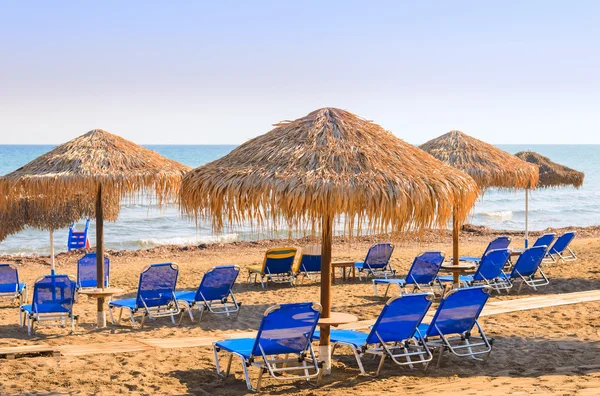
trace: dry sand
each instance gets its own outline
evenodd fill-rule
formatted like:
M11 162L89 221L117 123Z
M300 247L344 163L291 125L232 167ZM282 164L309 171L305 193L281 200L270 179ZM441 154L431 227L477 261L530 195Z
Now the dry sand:
M360 375L353 357L344 348L334 357L332 375L324 378L318 388L304 382L278 382L270 379L264 380L263 393L341 394L380 394L387 391L408 394L442 394L446 392L469 395L532 394L572 395L600 395L600 301L485 317L481 320L484 330L496 340L489 362L481 363L466 359L446 358L440 368L432 367L427 371L400 368L388 361L379 378ZM246 283L245 267L260 262L267 247L294 244L300 247L300 242L265 241L256 243L243 243L185 248L158 248L147 251L111 253L111 285L126 289L127 297L135 295L140 270L148 264L175 261L180 269L178 289L195 289L204 271L215 265L233 263L242 266L242 273L234 290L243 307L237 321L207 315L201 324L184 319L181 327L174 326L168 319L151 320L143 330L134 330L128 325L95 329L95 301L82 296L75 308L81 319L75 335L69 335L67 329L41 327L31 338L18 324L18 308L4 304L0 309L0 346L14 346L40 343L52 345L112 342L144 338L197 337L257 329L263 311L274 303L308 301L318 301L319 287L317 282L309 282L299 286L269 285L266 290ZM43 394L242 394L247 393L239 361L233 363L234 376L227 379L217 378L210 348L193 347L186 349L153 349L141 352L73 357L27 357L10 360L0 359L0 395L36 393ZM553 265L545 269L552 283L540 292L525 290L520 294L493 296L492 301L538 295L600 289L600 239L596 228L583 231L573 245L580 259L572 263ZM378 314L385 300L374 297L371 282L350 281L333 285L333 310L353 313L360 319L372 319ZM434 234L427 236L428 243L417 244L409 238L397 244L391 264L401 273L406 273L414 255L423 250L452 250L448 238ZM333 259L362 259L372 241L366 239L349 243L339 240L334 245ZM47 259L28 258L17 261L21 277L31 285L36 277L48 272ZM463 234L462 254L480 254L491 236L483 229ZM73 253L58 256L57 272L76 274L75 262L80 253ZM367 361L366 370L375 370L376 361ZM522 246L522 240L515 238L512 246Z

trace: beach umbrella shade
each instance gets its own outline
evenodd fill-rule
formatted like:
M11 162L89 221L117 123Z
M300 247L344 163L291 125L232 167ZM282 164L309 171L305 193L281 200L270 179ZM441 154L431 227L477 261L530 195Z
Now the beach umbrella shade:
M54 231L69 226L74 222L84 218L90 219L95 217L95 197L82 196L68 201L59 202L50 208L44 203L45 197L39 196L11 200L6 209L0 211L0 242L9 235L22 231L26 227L50 231L50 253L52 274L55 269L55 264L53 236ZM113 221L117 219L119 211L119 200L107 196L104 200L104 220Z
M547 157L531 151L522 151L514 154L519 158L538 167L539 171L539 180L537 186L539 188L565 187L570 186L578 188L583 184L584 178L584 173L554 162ZM528 243L528 212L529 206L527 193L526 198L525 236L526 246Z
M482 192L491 187L506 189L525 189L534 188L538 181L539 173L536 167L492 145L472 137L460 131L454 130L423 144L419 147L439 160L470 175L477 183ZM458 265L459 259L459 224L454 220L453 225L453 262ZM458 283L458 273L456 273L454 281Z
M100 129L95 129L55 148L20 168L0 178L0 210L6 209L12 200L27 196L44 196L42 204L48 211L64 203L82 196L94 199L96 224L97 278L103 280L103 228L104 212L109 210L107 203L112 199L120 200L126 197L137 199L141 195L154 200L159 205L177 197L177 193L183 174L190 168L175 161L168 159L153 151L140 146L123 138ZM100 327L105 325L104 302L101 297L98 301L98 319Z
M445 225L452 215L453 208L460 219L465 219L478 195L476 183L466 174L445 165L418 148L406 143L378 125L343 110L332 108L322 108L294 121L287 121L276 124L274 129L239 146L226 156L191 171L184 177L180 192L180 204L184 213L196 218L211 218L213 229L218 233L226 226L234 226L250 220L261 228L277 228L279 224L321 232L322 242L321 301L323 318L330 316L331 252L333 221L344 221L344 233L360 232L354 225L364 224L371 230L385 232ZM322 327L320 354L325 357L327 372L330 364L329 327Z

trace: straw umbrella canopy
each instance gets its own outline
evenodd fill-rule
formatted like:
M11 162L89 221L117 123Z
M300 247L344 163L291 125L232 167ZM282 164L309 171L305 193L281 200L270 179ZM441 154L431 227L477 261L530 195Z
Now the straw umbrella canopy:
M542 155L531 151L523 151L514 154L519 158L538 167L539 171L539 179L537 187L546 188L571 186L578 188L583 184L584 178L584 173L554 162ZM526 244L528 244L528 211L529 207L528 200L528 195L526 195L526 225L525 236Z
M475 180L482 191L490 187L509 189L525 189L534 188L538 181L539 173L536 167L492 145L472 137L460 131L454 130L423 144L419 147L446 164L466 172ZM458 241L459 237L459 225L454 221L453 226L453 259L456 265L459 261ZM455 274L455 281L459 280Z
M119 200L125 197L136 198L140 193L155 198L159 205L171 198L176 198L183 174L191 168L166 158L153 151L140 146L123 138L100 129L95 129L57 147L20 168L0 178L0 210L6 209L10 201L25 196L45 196L42 204L48 211L63 202L85 196L95 200L97 265L97 279L104 279L103 252L103 229L104 211L108 208L106 198ZM102 297L98 303L100 325L105 323Z
M320 229L322 238L321 303L323 307L322 317L328 318L330 314L331 245L333 221L343 218L345 226L344 232L353 233L353 224L364 224L376 231L419 229L446 224L452 214L453 207L461 220L466 217L478 195L476 183L467 175L443 164L423 151L397 138L378 125L343 110L332 108L322 108L294 121L285 121L275 125L274 129L239 146L226 156L191 171L184 177L180 193L180 204L184 213L196 217L211 217L214 230L220 232L226 224L230 226L253 220L262 228L275 227L282 222L293 227L309 227L314 232ZM329 327L322 327L321 351L329 363Z
M48 209L44 203L45 197L39 196L34 198L29 197L12 200L5 210L0 211L0 242L9 235L22 231L26 227L50 231L50 246L51 268L53 273L55 268L53 236L53 231L67 227L71 224L83 218L95 218L95 198L83 196L68 201L60 202ZM109 197L104 202L104 219L110 221L116 221L119 211L119 201Z

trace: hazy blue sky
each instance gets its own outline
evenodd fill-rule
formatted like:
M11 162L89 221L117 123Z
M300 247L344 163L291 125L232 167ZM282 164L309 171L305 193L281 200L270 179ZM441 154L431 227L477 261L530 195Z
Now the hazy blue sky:
M341 107L376 122L411 143L420 143L455 128L493 143L600 143L600 1L590 1L310 1L0 1L0 143L61 143L98 126L139 143L204 144L239 143L270 130L273 122L298 118L319 107Z

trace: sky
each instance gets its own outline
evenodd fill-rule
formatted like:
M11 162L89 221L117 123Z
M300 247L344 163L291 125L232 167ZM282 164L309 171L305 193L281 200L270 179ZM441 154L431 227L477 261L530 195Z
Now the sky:
M598 1L507 0L471 1L259 1L20 1L0 0L0 144L58 144L98 127L143 144L238 144L270 130L275 122L299 118L320 107L340 107L373 121L410 143L419 144L455 128L494 144L519 143L600 144L600 30Z

